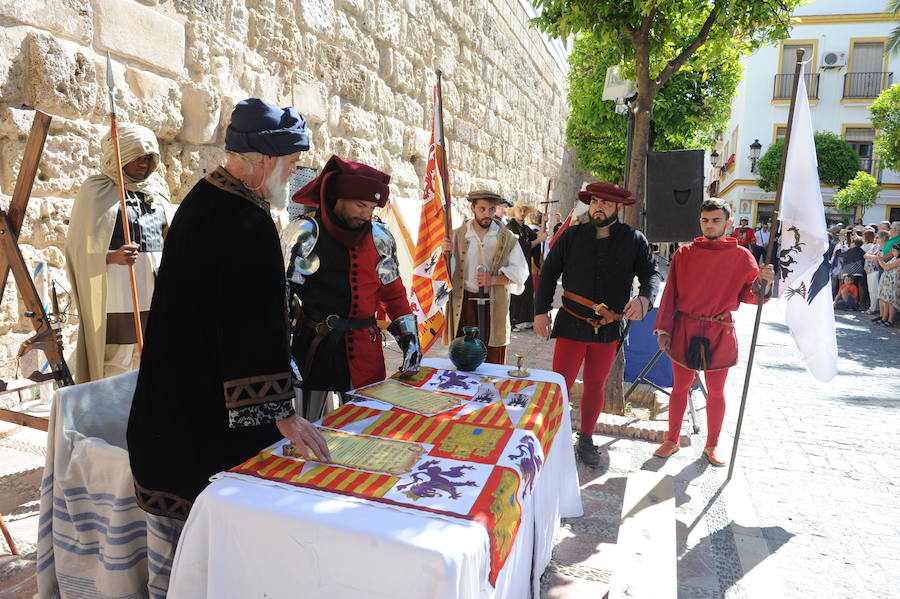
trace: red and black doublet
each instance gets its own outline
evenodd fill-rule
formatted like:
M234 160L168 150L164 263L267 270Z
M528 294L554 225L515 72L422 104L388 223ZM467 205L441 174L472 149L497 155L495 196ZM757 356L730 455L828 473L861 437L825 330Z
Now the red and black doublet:
M375 320L376 311L384 310L393 322L390 326L405 331L404 366L417 370L419 357L416 326L399 272L394 240L384 223L368 221L358 229L349 229L334 212L337 199L370 203L383 207L389 199L389 175L367 165L331 156L318 176L294 194L292 201L315 207L319 234L314 251L321 262L317 270L298 279L291 278L292 293L299 298L302 307L295 324L292 352L304 379L302 385L304 391L345 391L385 379L385 370L380 333Z
M383 223L368 223L360 230L351 230L343 226L332 214L333 202L324 200L315 218L319 226L319 237L314 250L320 261L320 267L301 284L291 283L292 292L301 300L302 315L295 325L292 352L303 375L302 387L306 390L345 391L382 380L386 377L380 332L373 317L382 305L392 320L411 313L406 291L396 269L384 262L397 259L392 247L379 249L376 244L376 234L390 245L394 242ZM319 332L325 335L312 347ZM329 329L328 324L337 324L333 331ZM381 228L373 234L373 227Z

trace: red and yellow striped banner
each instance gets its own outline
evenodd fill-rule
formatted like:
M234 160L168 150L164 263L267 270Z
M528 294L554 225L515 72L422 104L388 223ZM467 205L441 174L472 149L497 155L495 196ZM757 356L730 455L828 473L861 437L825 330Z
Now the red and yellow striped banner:
M372 417L382 413L384 411L357 405L352 404L346 404L328 414L323 420L323 426L339 429L352 423Z
M453 421L453 417L460 411L461 407L433 416L429 417L398 409L392 409L387 411L374 423L362 433L385 438L431 444L442 434L447 426Z
M531 402L520 420L516 428L531 431L538 439L542 447L545 457L549 453L554 438L559 428L564 410L561 391L559 385L543 382L538 384Z

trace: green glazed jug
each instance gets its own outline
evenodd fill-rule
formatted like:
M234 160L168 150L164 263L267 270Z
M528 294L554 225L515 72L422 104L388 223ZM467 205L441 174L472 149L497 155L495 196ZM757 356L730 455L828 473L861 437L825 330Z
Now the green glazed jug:
M479 337L479 328L475 326L463 327L464 335L457 338L452 341L449 347L449 358L456 368L461 371L473 371L484 362L487 356L487 351L483 342Z

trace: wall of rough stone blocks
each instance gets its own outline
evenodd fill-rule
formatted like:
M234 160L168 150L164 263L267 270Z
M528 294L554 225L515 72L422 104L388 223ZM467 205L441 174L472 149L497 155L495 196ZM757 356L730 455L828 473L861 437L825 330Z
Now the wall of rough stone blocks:
M251 95L298 107L312 127L312 148L301 161L319 168L332 153L373 165L392 174L392 196L399 202L417 202L421 193L432 111L431 89L436 68L444 71L444 114L454 200L459 204L471 188L490 188L516 201L535 205L544 199L548 177L554 180L552 195L565 215L585 176L572 168L572 153L565 142L565 72L538 32L528 27L528 13L518 0L31 0L0 0L0 206L7 207L35 108L54 116L19 242L29 265L45 261L53 278L67 288L62 257L71 202L83 180L99 170L99 139L108 130L105 54L112 57L120 119L146 125L158 135L163 158L159 173L177 202L203 174L220 163L227 118L236 102ZM32 331L11 283L7 285L0 309L0 379L17 376L16 351ZM75 314L65 329L67 346L72 349ZM19 376L29 374L31 363L22 365Z

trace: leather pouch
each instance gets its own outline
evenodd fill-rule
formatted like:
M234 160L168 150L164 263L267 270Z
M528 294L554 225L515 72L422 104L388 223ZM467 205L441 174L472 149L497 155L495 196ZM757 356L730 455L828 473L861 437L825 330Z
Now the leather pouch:
M708 338L701 336L692 336L686 357L686 363L687 367L693 370L707 370L711 357L710 342Z

